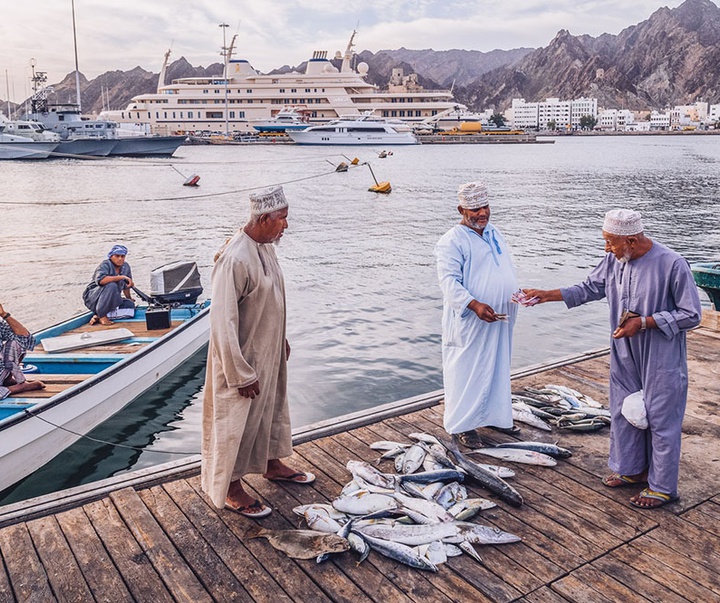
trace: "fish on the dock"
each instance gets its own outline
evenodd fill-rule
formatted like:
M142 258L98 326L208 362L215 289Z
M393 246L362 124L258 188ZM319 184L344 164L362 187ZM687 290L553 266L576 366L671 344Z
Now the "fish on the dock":
M437 540L441 540L445 538L456 537L460 534L460 528L452 522L446 523L424 524L407 524L405 525L397 523L390 525L377 524L364 526L365 527L355 528L363 537L367 535L372 537L397 542L411 546L430 543Z
M406 475L414 473L421 467L426 455L426 450L421 445L415 444L406 450L402 464L401 472Z
M523 403L517 402L512 402L512 415L514 421L521 422L536 428L547 431L551 431L552 429L547 423L535 415L528 406Z
M461 484L457 482L450 482L437 492L433 499L444 508L448 509L460 501L465 500L468 496L467 489Z
M394 497L398 504L399 511L406 514L418 523L433 523L453 521L454 517L447 512L442 506L435 502L408 496L395 492Z
M458 544L458 548L463 552L467 554L477 561L482 563L482 559L473 546L469 541L463 541Z
M589 396L569 387L565 386L550 384L545 385L545 389L557 391L560 395L572 397L573 398L581 403L581 405L597 408L601 408L602 405Z
M496 448L505 448L531 450L537 452L551 456L555 458L568 458L572 456L572 452L569 450L550 443L530 441L520 441L518 442L510 442L498 444L497 443Z
M425 484L429 484L438 481L446 482L453 481L463 481L466 473L456 470L458 469L441 469L434 471L422 472L406 475L402 475L398 478L400 483L411 482Z
M305 512L304 516L307 524L310 529L316 531L337 534L342 528L342 524L331 517L327 512L310 509Z
M411 433L407 436L414 440L430 445L435 444L440 445L439 440L434 436L430 434L424 433Z
M458 521L465 521L475 516L482 510L492 508L498 506L494 502L481 498L468 498L457 503L448 509L448 512Z
M449 440L441 440L443 444L452 452L459 466L463 469L477 482L482 486L494 493L513 506L520 507L523 503L522 496L512 486L496 475L486 470L479 466L464 455L453 441Z
M354 532L350 531L347 537L351 550L355 551L360 556L357 562L357 566L364 561L368 556L370 552L370 547L364 539Z
M608 424L600 418L594 418L571 422L569 421L565 421L561 418L557 421L557 426L562 429L566 429L574 431L586 432L599 430Z
M382 494L372 493L366 490L360 490L337 498L332 501L332 505L336 510L354 515L367 515L378 511L393 510L398 507L394 497Z
M414 548L414 552L424 557L429 561L436 566L443 564L447 561L447 556L444 544L440 541L434 541L427 544L419 545Z
M372 549L390 558L415 568L436 572L438 571L437 566L432 563L426 558L413 551L411 547L402 544L368 536L364 536L360 534Z
M523 539L516 535L497 528L475 523L465 522L456 522L456 525L459 529L459 535L466 541L475 544L493 544L493 545L519 542Z
M348 518L345 514L338 511L330 504L324 503L311 503L313 504L300 505L293 508L293 512L297 515L304 517L306 512L309 510L322 511L326 512L328 516L342 523L347 522Z
M515 477L515 473L512 469L502 466L497 465L480 463L476 463L478 466L502 479L507 479Z
M384 451L392 450L396 448L407 448L411 446L411 444L401 443L393 441L378 441L373 443L368 446L374 450L386 450Z
M346 467L354 477L359 477L366 482L372 484L381 488L392 489L395 481L393 476L383 473L368 463L363 461L355 461L351 460L347 462Z
M503 448L483 448L471 450L468 454L480 454L511 462L540 466L552 467L557 465L557 461L552 456L531 450L505 447Z
M350 549L350 545L346 539L336 535L309 530L277 530L267 529L256 526L249 529L245 535L245 539L263 538L267 539L273 547L296 559L315 559L327 553L341 553Z

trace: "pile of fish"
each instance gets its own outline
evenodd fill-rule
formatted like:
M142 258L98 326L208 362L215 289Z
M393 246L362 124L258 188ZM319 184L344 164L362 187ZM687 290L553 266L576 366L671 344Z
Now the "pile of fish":
M393 460L397 474L385 473L366 461L349 461L346 466L352 477L332 504L317 503L298 506L292 510L306 520L309 530L265 530L257 527L247 537L263 537L292 557L324 561L332 554L350 549L356 552L361 563L372 550L413 567L434 572L450 557L466 553L481 562L474 545L519 542L520 537L497 528L468 521L482 510L495 507L496 503L486 499L469 497L464 481L471 479L512 505L521 506L523 497L504 479L515 475L507 468L474 462L459 450L453 441L422 433L410 434L413 443L382 441L371 444L370 448L384 452L379 460ZM571 452L549 444L526 442L516 448L500 447L471 452L497 451L501 458L526 462L537 455L534 464L549 464L542 457L555 461L547 452L565 458Z
M610 424L610 412L594 399L571 388L559 385L550 384L541 389L528 388L512 393L513 420L547 431L551 431L553 426L558 428L584 432L598 430Z

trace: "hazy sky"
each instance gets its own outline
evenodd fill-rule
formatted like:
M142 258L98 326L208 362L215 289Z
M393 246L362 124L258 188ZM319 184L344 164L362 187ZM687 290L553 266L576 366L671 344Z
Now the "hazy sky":
M157 73L164 53L172 45L171 61L184 55L191 64L205 66L220 59L223 22L227 23L227 42L237 32L236 58L246 58L261 72L287 64L294 66L309 58L314 50L343 51L353 29L357 28L356 51L400 48L445 50L457 48L483 51L546 46L560 28L569 30L573 35L615 33L646 19L661 6L677 7L683 0L364 0L329 2L312 0L75 0L79 68L90 79L108 70L127 70L137 66ZM0 27L0 98L7 98L6 72L11 100L20 101L30 96L30 60L35 59L36 69L47 72L49 83L57 82L74 69L71 0L2 0Z

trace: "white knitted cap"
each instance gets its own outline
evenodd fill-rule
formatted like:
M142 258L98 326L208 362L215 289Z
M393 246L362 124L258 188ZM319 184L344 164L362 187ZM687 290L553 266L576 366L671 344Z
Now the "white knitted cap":
M607 212L605 216L603 227L604 231L617 236L628 236L640 233L644 230L640 212L627 209L615 209Z
M251 193L249 197L250 199L251 214L255 216L274 212L288 207L288 202L284 194L282 186L275 186L256 193Z
M461 207L472 210L481 208L489 205L488 192L485 182L479 181L477 182L472 182L460 185L458 189L458 196Z

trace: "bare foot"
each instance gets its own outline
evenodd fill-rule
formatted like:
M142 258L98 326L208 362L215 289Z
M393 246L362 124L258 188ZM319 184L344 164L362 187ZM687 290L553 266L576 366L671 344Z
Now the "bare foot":
M241 480L237 480L232 482L231 482L226 499L226 505L227 505L234 509L250 507L256 500L244 491Z
M40 381L25 381L24 383L8 386L11 395L24 392L44 389L46 387L45 384Z
M108 326L114 324L114 322L110 320L110 319L106 317L103 317L99 319L99 323L104 326Z
M630 498L630 502L633 506L646 509L653 509L674 501L677 500L677 496L673 497L667 494L658 492L645 488L638 494Z
M299 471L289 467L277 459L268 460L267 470L263 477L271 481L288 481L303 484L309 484L315 482L316 476L309 472Z
M98 323L99 321L99 319L97 315L93 315L88 324L90 325L94 325Z

